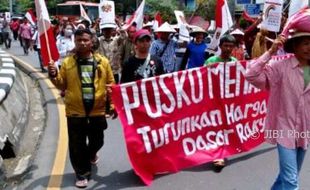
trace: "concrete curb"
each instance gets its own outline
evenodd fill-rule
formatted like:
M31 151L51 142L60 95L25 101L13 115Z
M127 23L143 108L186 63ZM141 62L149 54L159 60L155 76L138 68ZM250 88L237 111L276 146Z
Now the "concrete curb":
M0 49L0 59L2 64L0 68L0 104L3 102L9 93L12 87L15 80L16 74L15 67L15 63L11 56L4 51Z
M59 126L60 120L57 99L61 97L57 96L58 90L56 90L56 95L54 91L55 86L51 86L51 82L48 78L47 74L42 73L40 69L36 69L30 64L21 58L12 54L12 58L13 58L16 64L16 68L32 79L37 82L43 96L43 108L45 111L45 123L44 130L40 138L40 142L37 146L37 152L33 152L31 158L22 161L17 165L21 164L22 167L17 167L16 171L9 176L10 180L18 180L18 178L24 178L28 172L35 176L50 176L54 165L55 157L51 155L55 155L57 150L57 146L59 142L59 133L60 135ZM40 170L30 171L31 166L34 162L36 167L40 168ZM24 181L25 186L28 186L31 182L27 180ZM48 182L47 180L45 186L48 186ZM61 115L64 115L64 109L63 111ZM35 189L27 187L26 189ZM56 138L49 138L51 137L58 137Z
M12 88L15 81L16 76L15 63L14 61L9 54L8 54L0 48L0 63L1 61L0 70L0 105L1 105L8 95ZM0 150L3 150L5 144L8 138L8 135L4 135L3 137L0 137ZM0 156L0 169L3 163L3 159L1 155Z

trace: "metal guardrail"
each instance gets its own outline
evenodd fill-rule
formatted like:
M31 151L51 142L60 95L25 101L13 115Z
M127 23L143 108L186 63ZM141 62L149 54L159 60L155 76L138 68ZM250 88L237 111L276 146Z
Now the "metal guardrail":
M0 104L3 102L9 93L14 83L16 75L15 66L14 60L11 57L11 56L4 51L0 49L0 58L2 65L1 63L0 70Z

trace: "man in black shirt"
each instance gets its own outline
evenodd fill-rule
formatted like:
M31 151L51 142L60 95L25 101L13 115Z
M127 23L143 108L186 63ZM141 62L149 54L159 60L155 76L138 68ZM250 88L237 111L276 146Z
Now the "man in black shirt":
M129 82L142 79L164 74L163 64L159 57L151 55L150 56L149 50L151 43L151 35L148 30L142 29L138 31L137 31L134 36L135 50L136 52L135 56L131 56L125 63L122 71L121 78L121 83Z

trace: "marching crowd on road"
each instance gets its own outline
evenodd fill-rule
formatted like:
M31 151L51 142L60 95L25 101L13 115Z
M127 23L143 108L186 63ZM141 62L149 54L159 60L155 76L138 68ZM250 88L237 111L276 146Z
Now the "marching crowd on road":
M177 71L211 65L218 62L227 62L245 60L252 60L245 76L249 82L259 88L270 90L270 96L266 124L266 129L287 131L293 129L301 132L309 130L310 112L309 108L310 96L308 89L310 80L310 28L303 26L310 23L310 15L306 12L300 16L307 22L301 22L299 18L286 21L286 14L283 13L281 31L277 33L271 32L258 27L262 21L261 15L254 21L248 21L246 25L242 25L236 22L233 28L220 37L217 52L207 52L208 44L205 40L211 36L205 27L189 26L190 42L180 40L179 28L167 21L154 30L145 22L143 28L138 28L135 23L124 30L122 21L116 19L115 23L108 23L102 24L98 19L92 23L86 20L73 21L66 18L52 20L54 35L60 59L49 64L48 73L51 80L61 91L66 107L69 142L69 150L70 160L76 175L76 187L86 187L91 175L91 164L95 164L99 161L98 152L104 143L104 131L107 127L106 117L116 118L117 114L113 104L110 100L111 86L116 83L124 83L134 81ZM277 145L279 158L279 174L271 189L275 190L282 190L298 189L298 177L309 141L309 139L296 138L274 138L266 140ZM11 40L19 40L25 55L29 54L29 49L37 50L42 71L46 71L41 61L40 48L36 26L31 25L26 18L21 21L14 19L9 23L4 17L0 16L1 41L5 44L6 49L11 47ZM272 56L289 54L295 54L284 60L271 61ZM225 166L224 158L214 161L215 166L221 168ZM184 49L180 59L178 53L180 49ZM283 35L283 30L287 31L287 35Z

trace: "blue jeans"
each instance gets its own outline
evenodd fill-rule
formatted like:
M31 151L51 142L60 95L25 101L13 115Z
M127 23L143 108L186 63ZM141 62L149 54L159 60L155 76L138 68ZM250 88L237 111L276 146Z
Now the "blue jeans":
M307 151L301 148L289 149L284 147L279 144L277 146L278 150L279 162L279 164L280 169L279 174L271 189L272 190L297 190L299 189L298 180L299 172L301 168L304 158L306 152Z

